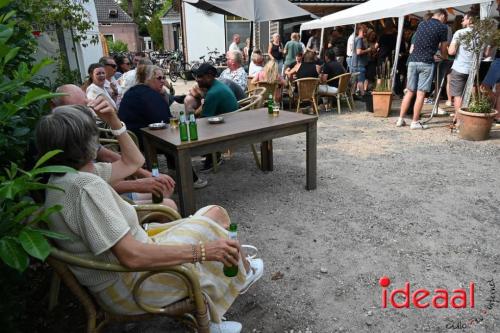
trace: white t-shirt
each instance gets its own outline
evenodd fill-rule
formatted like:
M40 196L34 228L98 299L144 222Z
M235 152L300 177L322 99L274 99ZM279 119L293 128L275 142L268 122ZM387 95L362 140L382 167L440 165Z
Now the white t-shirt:
M93 83L86 89L86 95L89 100L93 100L97 98L99 95L103 95L107 98L109 103L117 110L117 106L115 102L107 90L107 89L99 87Z
M462 35L468 31L473 29L469 27L463 29L457 30L453 36L451 43L456 45L458 47L457 51L452 67L452 69L462 74L468 74L472 65L474 57L473 52L469 51L463 43L460 43L459 39L460 39Z
M354 45L355 35L354 33L350 35L347 42L347 46L346 53L347 57L352 57L353 55L354 49Z
M232 42L229 47L228 51L237 51L241 52L240 48L237 46L239 45L234 42Z
M248 75L253 77L254 76L259 72L262 71L263 67L264 66L260 66L253 63L253 60L250 64L249 68L249 72Z
M122 89L122 95L125 95L126 91L132 87L136 85L136 69L133 69L123 74L118 81L119 82Z

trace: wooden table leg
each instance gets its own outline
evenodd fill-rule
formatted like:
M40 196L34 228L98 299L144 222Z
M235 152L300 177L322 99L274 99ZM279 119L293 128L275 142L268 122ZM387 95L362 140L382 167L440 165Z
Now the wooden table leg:
M193 173L191 161L191 157L188 151L183 150L177 152L175 158L176 170L177 178L176 183L179 200L179 207L181 216L186 217L190 215L195 213L196 209L196 205L195 201L193 183Z
M273 171L273 153L272 140L268 140L270 141L265 141L261 143L261 170L264 171Z
M151 143L147 136L144 136L144 141L143 139L144 146L146 163L148 170L152 170L152 165L153 163L157 163L157 151L155 145Z
M316 189L317 184L317 123L313 122L308 124L306 135L306 189L311 190Z

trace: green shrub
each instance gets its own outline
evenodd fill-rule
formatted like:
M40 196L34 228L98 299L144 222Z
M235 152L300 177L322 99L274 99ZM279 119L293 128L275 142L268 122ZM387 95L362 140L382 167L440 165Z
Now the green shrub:
M128 45L124 42L120 40L115 40L117 41L108 41L108 45L109 51L111 53L117 54L115 53L121 53L128 52Z

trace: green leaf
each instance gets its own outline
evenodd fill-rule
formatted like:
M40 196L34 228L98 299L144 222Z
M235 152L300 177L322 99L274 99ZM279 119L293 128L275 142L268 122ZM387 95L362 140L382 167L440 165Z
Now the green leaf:
M17 270L22 272L28 267L29 263L29 257L23 249L21 245L14 239L10 237L5 237L0 240L0 257L4 263L13 268Z
M72 173L76 172L76 170L70 167L56 165L58 166L49 166L35 169L29 173L33 175L33 176L36 175L44 173Z
M2 16L1 23L5 22L11 18L12 16L16 14L16 11L13 10L9 12ZM5 0L0 0L0 8L2 8L2 2L5 2Z
M41 234L49 238L63 240L72 240L72 237L59 233L43 229L33 228L29 228L35 230Z
M22 107L24 107L36 101L41 100L53 98L54 94L44 89L39 88L35 88L27 93L24 97L24 98L19 101L18 105Z
M43 261L50 254L51 246L43 236L42 234L37 231L33 229L28 228L24 228L19 235L19 240L21 243L21 245L28 254Z
M52 59L48 58L45 58L33 66L31 70L31 74L33 75L37 73L44 67L54 62Z
M0 9L8 5L13 0L0 0Z
M6 43L13 33L13 29L7 26L2 24L1 26L0 24L0 43Z
M26 127L22 127L24 128L15 128L13 133L12 135L17 137L24 136L30 132L30 129Z
M62 152L62 150L53 150L46 153L38 160L33 169L34 170L38 168L39 166L43 164L48 160L54 156Z
M3 62L5 64L7 63L15 57L18 53L20 49L20 47L14 47L16 48L12 48L5 56Z

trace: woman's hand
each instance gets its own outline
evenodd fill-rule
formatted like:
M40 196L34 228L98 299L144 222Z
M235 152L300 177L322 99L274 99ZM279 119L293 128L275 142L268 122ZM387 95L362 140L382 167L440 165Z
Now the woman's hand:
M217 261L222 263L226 266L232 266L237 265L240 257L240 246L238 241L227 239L220 239L218 240L205 243L206 258L207 261Z

